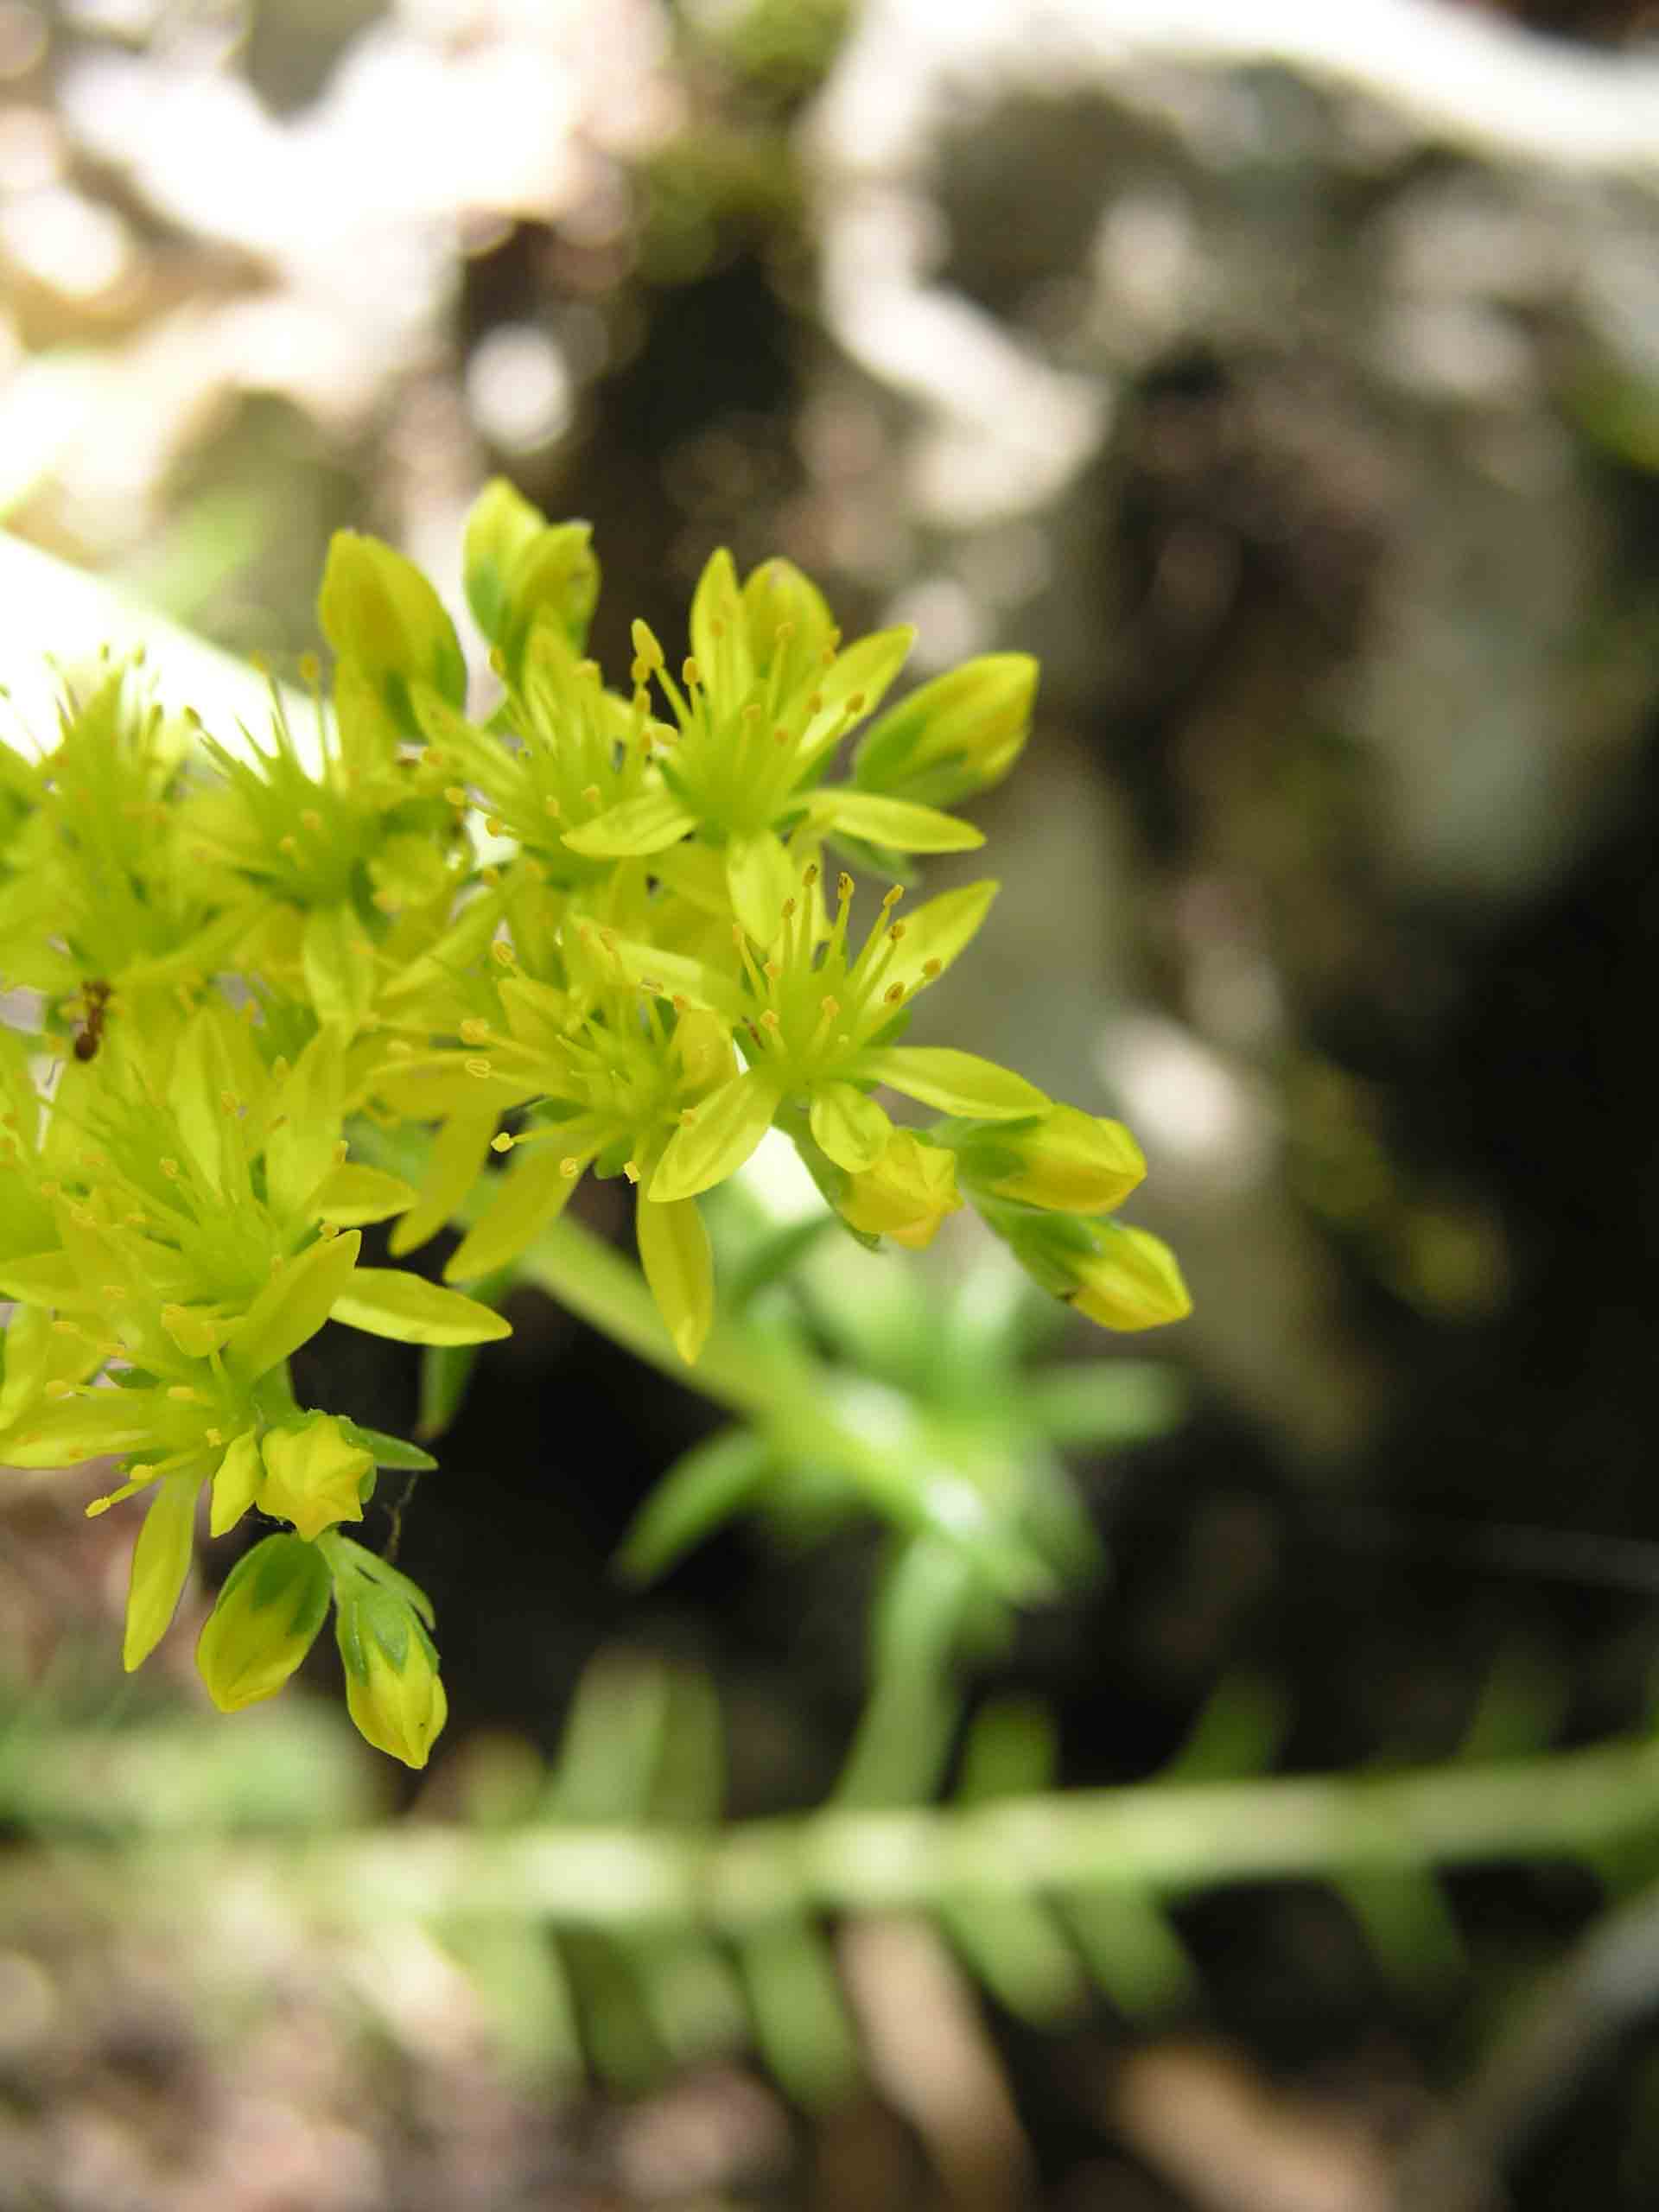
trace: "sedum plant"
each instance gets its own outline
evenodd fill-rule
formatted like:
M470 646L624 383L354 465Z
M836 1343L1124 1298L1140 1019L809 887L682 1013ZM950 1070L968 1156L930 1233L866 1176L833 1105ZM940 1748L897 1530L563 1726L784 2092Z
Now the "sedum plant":
M240 745L154 702L139 667L104 665L88 696L64 695L57 745L37 757L0 746L0 967L15 1019L0 1033L0 1295L12 1301L0 1382L0 1463L37 1470L110 1459L118 1477L92 1512L139 1492L149 1499L134 1553L124 1657L136 1668L166 1633L191 1567L201 1500L215 1537L251 1516L270 1528L226 1578L197 1652L207 1689L229 1711L280 1691L334 1612L351 1716L372 1744L420 1767L446 1717L429 1603L416 1585L354 1539L381 1469L434 1466L424 1448L296 1400L289 1362L330 1320L427 1348L429 1430L442 1427L478 1345L508 1333L493 1303L514 1275L541 1282L641 1350L682 1362L746 1422L717 1473L676 1473L658 1514L702 1528L776 1469L835 1465L869 1504L1021 1593L972 1472L912 1480L892 1464L904 1447L806 1356L721 1320L706 1204L775 1129L797 1150L832 1222L863 1245L924 1246L967 1205L1039 1287L1109 1329L1149 1328L1188 1310L1178 1265L1160 1241L1111 1217L1145 1171L1135 1139L965 1048L908 1042L912 1002L969 947L996 893L988 880L911 903L902 880L867 896L858 879L906 876L909 856L976 849L982 834L952 810L1006 774L1023 746L1037 671L1024 655L985 656L884 708L912 639L899 628L844 644L816 587L781 559L741 579L723 551L702 572L678 665L642 623L620 689L584 652L600 578L585 524L552 524L500 481L476 503L465 533L465 588L488 646L493 697L480 705L454 629L430 582L386 544L342 532L330 549L319 607L334 668L314 743L302 744L274 687L270 730ZM587 1173L632 1184L640 1275L558 1218ZM464 1230L438 1284L404 1266L364 1264L362 1230L380 1222L399 1262L452 1223Z

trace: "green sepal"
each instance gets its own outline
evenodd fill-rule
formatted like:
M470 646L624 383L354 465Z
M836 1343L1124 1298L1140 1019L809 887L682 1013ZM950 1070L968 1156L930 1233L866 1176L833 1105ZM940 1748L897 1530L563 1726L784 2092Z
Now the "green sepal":
M377 1467L423 1472L435 1471L441 1463L429 1452L413 1442L363 1426L340 1415L340 1428L350 1444L372 1453Z

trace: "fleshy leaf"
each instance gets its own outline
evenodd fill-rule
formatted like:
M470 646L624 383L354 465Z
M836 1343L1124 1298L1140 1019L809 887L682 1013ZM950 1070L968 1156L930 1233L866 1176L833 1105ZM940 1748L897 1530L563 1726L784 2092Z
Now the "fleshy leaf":
M511 1325L489 1308L456 1291L438 1287L400 1269L359 1269L334 1303L332 1318L366 1332L416 1344L455 1344L490 1341L511 1335Z
M776 1465L769 1443L750 1428L731 1428L692 1448L660 1478L626 1533L617 1557L618 1570L631 1581L642 1584L658 1577L756 1494Z

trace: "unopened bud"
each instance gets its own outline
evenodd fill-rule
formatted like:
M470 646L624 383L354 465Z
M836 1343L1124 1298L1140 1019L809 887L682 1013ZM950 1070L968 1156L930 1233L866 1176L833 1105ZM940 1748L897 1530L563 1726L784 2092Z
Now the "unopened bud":
M202 1679L219 1709L230 1712L277 1694L301 1664L327 1615L333 1586L327 1566L314 1546L292 1535L270 1535L243 1557L229 1574L198 1642L197 1663Z

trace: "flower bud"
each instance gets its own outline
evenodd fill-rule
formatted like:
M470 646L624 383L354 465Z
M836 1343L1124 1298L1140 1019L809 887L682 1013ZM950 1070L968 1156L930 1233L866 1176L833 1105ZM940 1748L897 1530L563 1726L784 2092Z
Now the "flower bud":
M1105 1327L1125 1331L1141 1330L1179 1319L1191 1311L1191 1300L1173 1255L1156 1236L1108 1221L1090 1221L1074 1215L981 1200L978 1207L988 1225L1007 1243L1015 1257L1041 1287Z
M333 1586L327 1563L313 1546L296 1536L279 1534L269 1536L244 1556L228 1575L197 1644L197 1666L212 1698L221 1711L231 1712L278 1693L303 1660L327 1614Z
M599 589L599 568L591 549L589 526L583 523L552 524L504 479L495 479L480 496L467 518L463 546L463 577L468 603L486 638L500 651L508 677L518 681L531 629L548 620L575 652L582 651Z
M257 1495L259 1505L269 1515L290 1521L300 1536L310 1541L337 1522L362 1519L361 1484L373 1469L373 1454L348 1442L338 1416L319 1414L267 1432L262 1447L265 1473Z
M453 625L431 583L412 563L381 541L353 531L339 531L331 540L318 602L321 627L341 662L355 664L405 737L421 734L408 697L410 683L429 684L454 707L464 707L467 687L466 665Z
M878 721L860 743L853 763L858 788L940 806L984 790L1001 780L1014 765L1027 734L1039 665L1028 654L1006 653L978 657L922 686Z
M447 1717L447 1700L438 1672L435 1648L412 1606L400 1595L361 1576L352 1576L339 1587L336 1634L345 1669L348 1709L359 1732L377 1748L416 1769L423 1767Z
M1065 1213L1097 1214L1115 1209L1144 1177L1147 1165L1137 1141L1123 1123L1058 1103L1031 1122L983 1126L957 1141L958 1160L965 1180L995 1196Z
M1174 1255L1162 1241L1147 1231L1112 1224L1102 1224L1099 1251L1077 1267L1079 1286L1068 1302L1103 1326L1121 1331L1141 1330L1179 1319L1191 1312L1191 1300Z
M963 1205L956 1186L955 1160L950 1149L925 1141L910 1129L894 1129L880 1158L868 1170L849 1175L836 1208L850 1227L866 1235L885 1235L913 1249L929 1245L944 1217Z

